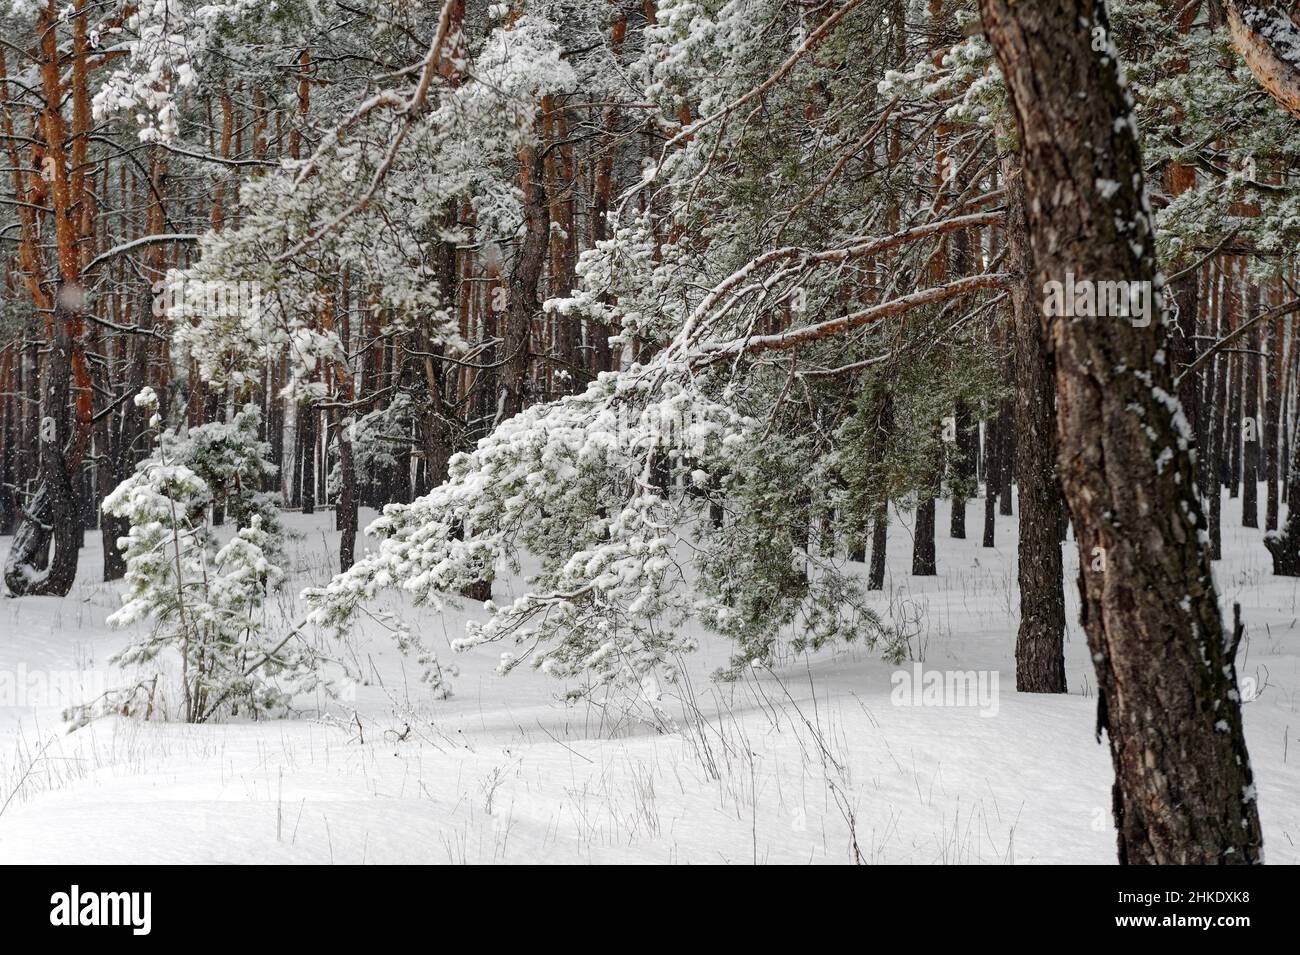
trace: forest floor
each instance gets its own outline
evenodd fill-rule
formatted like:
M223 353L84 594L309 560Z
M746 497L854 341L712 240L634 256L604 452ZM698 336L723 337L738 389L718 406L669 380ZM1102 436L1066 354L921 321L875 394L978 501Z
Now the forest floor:
M299 719L199 726L112 717L67 734L59 691L94 693L115 680L107 659L127 638L104 623L120 601L121 584L102 584L99 534L88 534L77 585L67 598L5 599L0 605L0 679L13 675L0 703L0 863L852 862L883 863L1113 863L1109 752L1096 741L1093 673L1077 618L1075 548L1066 547L1069 695L1016 694L1013 649L1018 617L1013 518L998 517L996 549L980 547L983 501L970 502L970 540L949 540L947 506L940 503L939 576L912 577L907 514L891 527L887 587L878 597L881 615L908 630L924 671L982 671L988 696L959 705L898 705L890 678L899 670L862 647L795 656L727 685L708 678L730 653L721 640L703 636L682 684L661 686L655 707L632 694L599 702L565 703L562 683L526 668L498 677L499 647L451 653L469 611L400 610L458 671L448 700L435 700L384 631L363 631L333 652L367 674L344 701L305 702ZM1246 734L1260 795L1266 862L1300 863L1300 579L1273 577L1259 531L1240 528L1240 502L1224 499L1224 559L1215 569L1225 614L1239 601L1248 627L1237 668L1256 688L1245 708ZM326 580L338 549L331 512L290 516L290 584L274 613L291 621L298 588ZM498 581L497 600L519 582Z

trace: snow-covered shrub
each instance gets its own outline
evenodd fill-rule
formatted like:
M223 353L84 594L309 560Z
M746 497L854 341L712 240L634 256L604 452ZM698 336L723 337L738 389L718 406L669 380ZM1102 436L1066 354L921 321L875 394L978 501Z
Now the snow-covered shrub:
M249 527L254 517L259 518L267 536L268 553L277 564L284 559L280 514L275 495L261 491L264 479L275 475L279 468L269 460L270 445L258 437L262 419L260 410L255 405L247 405L228 422L212 422L181 431L164 431L159 438L159 453L168 460L186 465L205 481L210 493L208 505L225 512L236 527Z
M255 492L258 477L275 469L266 459L267 445L257 439L258 412L248 407L229 423L208 424L185 433L163 432L152 455L104 499L103 511L126 521L130 531L120 540L127 566L123 606L108 618L111 626L124 627L149 619L152 628L112 658L116 665L134 670L136 683L101 700L100 712L172 716L193 723L221 716L258 716L286 708L293 693L314 682L315 654L294 636L270 628L265 597L284 578L279 563L282 547L278 521L263 496ZM236 525L233 538L221 546L210 524L213 505L224 500ZM150 411L156 408L157 398L147 388L136 401ZM176 656L179 660L179 700L171 689ZM79 722L97 714L87 709L73 715Z
M893 654L889 635L831 550L796 541L795 491L775 489L757 471L773 454L759 423L700 391L669 382L655 392L644 377L604 374L583 393L529 408L503 423L471 453L452 457L449 481L408 505L390 505L366 533L383 538L379 547L322 588L306 591L313 623L344 629L370 599L391 586L435 607L527 552L541 562L527 592L505 606L486 603L487 622L472 622L456 650L508 639L522 650L502 656L505 671L525 662L554 676L589 679L592 685L638 686L655 671L672 680L680 654L696 648L687 620L694 619L732 638L738 647L730 674L746 663L770 661L778 634L793 627L800 645L859 639ZM714 502L727 511L717 523L708 514Z

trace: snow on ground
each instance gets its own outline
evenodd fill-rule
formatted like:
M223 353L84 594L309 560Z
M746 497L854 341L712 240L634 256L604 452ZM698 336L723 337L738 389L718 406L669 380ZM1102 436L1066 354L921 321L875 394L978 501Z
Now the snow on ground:
M624 862L1113 863L1109 755L1093 736L1095 705L1091 667L1077 622L1067 636L1068 696L1014 693L1015 521L999 516L996 549L979 546L982 501L970 503L971 540L940 539L940 576L912 578L907 518L891 527L887 589L878 598L882 614L913 632L912 649L926 670L993 671L998 694L966 706L895 705L891 698L893 668L859 647L787 659L731 685L711 682L708 675L728 657L728 646L706 636L681 686L663 686L658 711L633 696L567 705L561 683L527 669L496 676L500 647L439 656L459 668L451 700L432 700L414 662L403 658L383 632L364 631L333 652L366 675L350 701L310 703L296 720L201 726L106 718L69 735L59 720L65 692L95 693L114 678L106 660L125 638L103 622L118 603L119 584L101 584L99 534L88 534L77 585L68 597L0 601L0 863L239 863ZM1300 863L1300 580L1273 577L1259 531L1241 529L1238 501L1224 501L1224 560L1216 568L1225 613L1238 600L1248 626L1238 669L1257 689L1244 714L1258 786L1269 863ZM327 578L337 548L332 513L287 516L294 532L292 590ZM440 649L462 633L465 611L401 610ZM1066 546L1069 616L1076 620L1075 551ZM297 613L288 595L275 612L290 621Z

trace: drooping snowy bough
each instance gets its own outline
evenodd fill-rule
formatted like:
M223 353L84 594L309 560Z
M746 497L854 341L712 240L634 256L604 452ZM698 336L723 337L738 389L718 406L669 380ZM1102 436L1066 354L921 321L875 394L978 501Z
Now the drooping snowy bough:
M504 607L488 602L489 620L472 626L459 648L509 638L523 650L503 656L504 670L525 660L555 676L591 675L600 683L635 684L656 668L674 669L677 655L695 647L685 622L692 617L737 641L736 664L766 659L780 630L792 624L800 645L843 639L876 643L887 635L854 581L823 543L799 541L800 516L787 513L777 486L789 461L767 439L761 422L674 382L654 383L664 368L652 366L603 376L583 394L530 408L502 424L472 452L452 458L448 482L409 505L389 505L367 532L385 538L377 549L323 588L307 592L316 624L346 626L362 602L391 586L433 605L527 555L540 562L526 593Z
M1267 3L1257 3L1252 0L1227 0L1225 6L1233 45L1261 84L1277 102L1293 116L1300 120L1300 28L1284 8Z

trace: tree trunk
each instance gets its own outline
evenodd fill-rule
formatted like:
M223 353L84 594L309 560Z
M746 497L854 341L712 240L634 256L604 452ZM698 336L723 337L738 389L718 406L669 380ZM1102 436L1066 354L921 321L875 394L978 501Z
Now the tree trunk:
M937 443L932 458L931 485L919 492L914 531L912 573L917 576L933 576L937 574L936 542L936 488L941 472L939 457L942 453L942 445Z
M986 422L984 439L985 455L985 503L982 547L991 548L995 546L995 533L998 489L1000 482L1001 466L1000 462L1002 443L1000 435L1000 419L995 417Z
M531 145L520 150L520 172L524 217L524 234L515 255L510 274L509 297L506 306L502 365L498 374L502 390L498 419L503 420L518 414L524 408L532 323L539 309L538 291L548 245L550 225L548 208L543 188L544 164L539 150Z
M978 436L970 407L960 399L956 404L954 417L955 429L955 441L951 447L950 469L952 477L950 536L956 539L966 539L966 527L967 503L975 473L975 459L978 454Z
M872 519L871 559L870 564L867 589L875 591L883 590L887 543L888 513L888 507L887 503L878 507Z
M1210 431L1210 441L1206 463L1206 492L1209 503L1208 525L1211 560L1220 560L1222 555L1221 540L1221 520L1225 434L1223 409L1227 392L1228 363L1225 356L1219 355L1212 360L1215 367L1214 388L1208 410ZM1227 333L1224 306L1225 293L1222 273L1216 270L1213 321L1217 337Z
M1161 360L1169 341L1158 299L1152 294L1152 319L1143 325L1121 317L1052 315L1049 325L1056 358L1059 471L1081 551L1083 621L1099 682L1098 730L1107 734L1116 776L1113 802L1120 863L1253 863L1261 861L1262 843L1256 795L1244 738L1234 662L1241 631L1224 634L1209 560L1197 537L1205 522L1194 488L1191 441L1173 390L1171 363ZM1028 218L1039 281L1064 282L1067 271L1082 279L1155 283L1154 232L1145 198L1141 158L1105 8L1094 0L1041 0L1035 3L980 0L981 15L1010 92L1022 149Z
M317 415L315 405L308 402L298 406L301 457L300 472L301 496L300 495L302 514L309 515L314 513L317 499L316 475Z
M1009 269L1021 276L1011 290L1012 320L1015 347L1014 360L1016 452L1014 465L1019 494L1018 552L1017 556L1020 597L1020 620L1016 643L1016 688L1021 692L1062 693L1067 691L1063 649L1065 622L1060 524L1060 496L1055 473L1056 423L1053 362L1035 293L1034 266L1025 216L1023 182L1020 167L1011 159L1004 161L1004 178L1007 194L1006 244Z
M886 561L888 518L888 490L881 490L881 499L875 502L871 517L872 529L871 558L868 579L868 590L883 590ZM894 438L893 400L891 394L885 393L882 399L877 420L877 430L875 438L875 448L886 449Z
M1265 527L1268 532L1278 528L1279 504L1278 482L1279 462L1279 390L1281 379L1282 332L1280 319L1269 323L1267 332L1268 350L1265 369L1264 439L1266 492Z
M1011 400L1004 400L1001 405L999 416L999 470L998 509L1000 516L1013 516L1013 478L1017 439L1013 422L1013 406ZM1013 378L1012 365L1012 356L1008 355L1008 379Z
M341 474L340 491L336 507L336 529L340 531L340 572L346 571L353 565L355 558L355 544L358 526L358 513L356 483L356 472L351 438L347 433L351 425L351 420L340 419L339 434L339 465Z
M1245 367L1243 381L1245 390L1244 401L1242 464L1242 526L1250 528L1258 528L1258 480L1260 449L1262 434L1258 403L1260 377L1259 372L1260 359L1257 354L1260 338L1257 328L1252 328L1245 340L1246 354L1241 356ZM1250 320L1260 312L1260 295L1258 287L1252 283L1247 290L1246 319Z
M56 9L52 3L38 14L39 72L43 101L40 124L44 137L44 156L49 165L48 203L52 214L58 268L48 340L50 351L42 373L45 419L41 423L41 481L48 510L42 517L31 513L18 529L5 566L5 582L15 597L23 594L65 596L72 588L83 538L77 478L92 428L92 390L83 346L85 293L81 274L83 241L93 240L93 218L82 214L88 201L86 143L90 120L86 65L88 28L85 15L73 16L72 75L62 76L66 52L61 52ZM62 112L64 99L70 91L73 108L71 135ZM34 273L30 276L38 305L46 305L46 297ZM46 562L50 538L55 546L53 558ZM33 554L26 550L34 544L39 545Z

